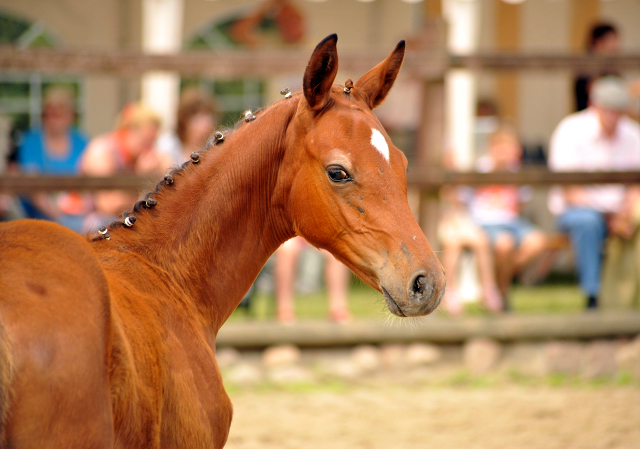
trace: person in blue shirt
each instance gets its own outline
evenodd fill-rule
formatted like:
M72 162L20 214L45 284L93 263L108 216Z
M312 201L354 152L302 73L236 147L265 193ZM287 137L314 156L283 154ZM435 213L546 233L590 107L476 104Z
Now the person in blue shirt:
M17 160L20 171L25 174L36 174L65 176L78 174L81 155L88 144L88 138L73 127L76 115L74 96L70 90L60 87L55 87L46 92L43 103L42 118L42 125L27 132L18 148ZM60 192L56 193L41 193L21 198L27 217L52 220L81 233L87 204L85 199L76 192Z

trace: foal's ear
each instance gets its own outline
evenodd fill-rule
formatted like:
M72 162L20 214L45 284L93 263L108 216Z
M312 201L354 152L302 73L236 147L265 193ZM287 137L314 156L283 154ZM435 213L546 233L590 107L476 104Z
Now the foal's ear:
M337 41L337 34L332 34L323 39L316 47L311 57L306 69L303 80L303 90L305 98L310 108L315 111L321 110L328 102L330 95L330 90L336 76L338 68L338 57L336 45Z
M361 77L356 83L354 87L357 92L362 96L372 109L382 103L394 83L403 61L405 50L405 41L401 40L387 58Z

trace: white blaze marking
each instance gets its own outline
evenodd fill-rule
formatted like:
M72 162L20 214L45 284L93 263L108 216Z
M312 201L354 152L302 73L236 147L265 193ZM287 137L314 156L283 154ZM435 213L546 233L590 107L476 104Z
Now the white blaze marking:
M372 128L371 143L383 156L389 162L389 148L387 143L384 137L378 129Z

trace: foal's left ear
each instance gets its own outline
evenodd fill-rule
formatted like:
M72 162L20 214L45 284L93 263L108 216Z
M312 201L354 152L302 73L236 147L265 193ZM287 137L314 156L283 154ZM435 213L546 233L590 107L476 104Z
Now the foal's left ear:
M327 103L330 97L330 91L336 76L338 68L338 57L336 45L337 41L337 34L332 34L323 39L316 47L311 57L306 69L303 80L303 90L305 98L310 108L315 111L321 110Z
M405 52L405 41L401 40L387 58L361 77L356 83L354 87L356 91L360 94L372 109L382 103L392 86L396 78L402 64Z

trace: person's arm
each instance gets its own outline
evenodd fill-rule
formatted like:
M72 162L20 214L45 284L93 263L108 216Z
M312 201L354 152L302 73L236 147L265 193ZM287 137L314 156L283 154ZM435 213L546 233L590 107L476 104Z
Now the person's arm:
M166 155L162 154L155 148L140 155L137 160L135 166L135 173L139 175L152 174L156 174L160 175L172 166L171 160Z
M578 144L579 140L576 131L570 122L562 121L558 126L554 132L551 139L549 152L548 167L551 171L575 171L580 169L579 162L581 157ZM564 198L567 204L572 205L583 205L587 204L587 193L583 186L579 185L571 185L563 187Z
M21 144L18 148L17 155L18 166L21 173L28 174L38 174L42 172L42 164L38 159L37 155L42 151L40 140L42 138L40 133L29 132L24 138ZM59 212L53 200L48 193L41 192L27 195L33 205L42 213L51 219L57 219Z
M640 200L640 186L636 185L626 188L625 196L620 211L608 217L607 223L610 233L626 239L633 237L636 224L634 218L634 213L638 203Z
M90 142L82 158L80 166L81 174L92 176L110 176L116 174L118 169L116 162L115 151L109 139L105 137L98 137ZM94 209L101 214L114 216L129 208L134 200L130 194L123 191L114 190L97 192L93 196Z
M40 134L33 132L28 132L24 137L17 148L16 157L20 173L39 173L42 171L41 162L39 162L36 154L42 151L39 139L41 139Z
M638 105L638 101L640 98L640 78L634 80L629 83L629 91L631 95L636 101L632 102L634 104ZM628 112L628 116L636 121L640 121L640 110L636 109L632 109Z
M619 212L609 217L608 223L610 232L615 235L625 238L629 238L633 237L634 232L640 221L640 184L634 184L626 187L625 191L625 195ZM629 170L640 170L640 132L634 123L633 127L635 138L628 143L625 148Z
M85 175L94 176L109 176L114 174L117 170L114 150L108 138L104 137L97 137L89 143L81 159L80 166L80 172Z

